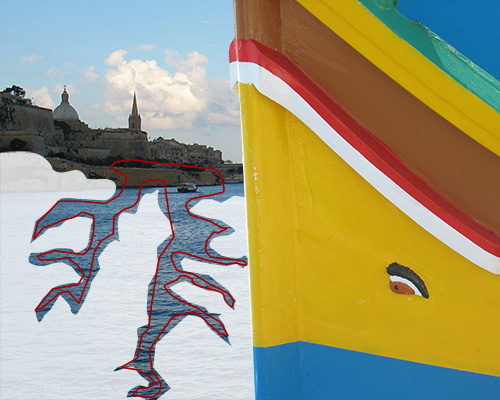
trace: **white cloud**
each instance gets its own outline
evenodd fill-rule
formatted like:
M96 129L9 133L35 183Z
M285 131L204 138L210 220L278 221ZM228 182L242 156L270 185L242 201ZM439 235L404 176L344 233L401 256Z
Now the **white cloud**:
M231 90L229 80L221 80L210 80L208 83L208 91L211 95L210 102L204 115L204 120L210 124L221 125L240 126L240 114L239 99L238 95Z
M113 52L108 58L104 60L105 64L111 66L118 66L121 64L126 64L126 62L124 58L127 53L125 50L121 49Z
M20 57L21 61L24 62L28 62L32 63L33 62L41 59L45 56L41 55L38 55L32 54L31 55L23 57Z
M86 80L90 83L94 83L99 77L99 76L96 72L96 67L94 66L89 66L83 73Z
M62 78L68 75L68 73L54 68L52 68L44 73L44 76L47 76L53 78Z
M127 52L124 50L116 50L104 62L111 67L104 76L108 85L104 94L104 111L115 118L120 124L124 124L130 111L133 93L137 91L139 110L142 116L144 129L150 130L192 129L198 126L213 125L239 125L239 113L238 100L231 90L229 81L208 79L206 75L206 68L209 62L208 58L195 51L189 54L184 58L180 58L178 53L169 50L165 51L165 63L176 70L171 72L160 66L156 60L145 60L134 59L129 61L125 59Z
M136 46L136 48L140 50L147 51L153 50L155 47L155 45L151 44L141 44Z
M56 105L54 101L48 92L48 88L47 87L43 87L37 90L27 90L28 94L28 96L33 98L34 104L41 107L52 109L54 109L55 105Z

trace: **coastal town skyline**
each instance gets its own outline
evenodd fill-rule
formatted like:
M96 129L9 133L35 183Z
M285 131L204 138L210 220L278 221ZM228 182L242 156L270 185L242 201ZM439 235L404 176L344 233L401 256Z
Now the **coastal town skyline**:
M6 49L0 60L0 84L3 88L17 85L26 89L26 96L39 106L54 109L59 103L64 84L81 119L94 128L126 126L131 104L131 96L136 91L143 129L148 132L150 140L160 137L173 138L182 142L206 144L222 150L226 159L241 162L241 145L238 97L230 88L227 49L234 35L232 3L219 1L191 1L188 8L175 2L150 1L140 5L131 1L121 2L119 7L111 2L91 1L79 4L56 1L43 5L33 1L6 5L4 13L11 20L22 17L23 28L1 27Z
M153 140L158 137L173 138L185 143L202 143L221 149L226 159L238 162L242 160L238 97L230 89L228 58L228 47L234 35L233 9L231 1L214 0L210 1L192 0L187 3L153 0L141 3L125 0L119 3L92 0L82 3L57 0L46 3L27 0L23 2L8 2L1 8L8 22L0 26L4 51L0 55L0 90L16 85L23 87L36 105L53 109L59 104L63 86L67 85L73 104L78 110L81 117L91 128L126 127L131 95L137 91L140 112L143 119L143 127ZM419 2L399 0L398 9L408 18L422 22L493 75L498 75L500 68L499 58L486 51L487 59L480 58L480 48L493 47L498 43L499 31L488 31L477 23L472 31L463 20L463 16L480 20L497 17L500 10L499 4L491 2L478 7L461 0L453 8L427 0ZM455 20L460 29L442 30L438 20L447 17ZM424 13L432 3L433 13Z

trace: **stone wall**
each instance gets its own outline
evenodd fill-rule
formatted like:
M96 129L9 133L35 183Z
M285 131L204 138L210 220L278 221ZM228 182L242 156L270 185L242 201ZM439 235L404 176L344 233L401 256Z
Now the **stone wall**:
M31 107L16 105L11 105L14 113L14 122L11 127L11 129L26 130L31 130L36 132L54 134L55 131L52 116L52 110L34 106L29 106Z
M150 159L150 151L146 133L142 132L135 132L124 129L107 129L103 130L97 129L91 129L87 127L86 129L77 131L72 130L64 132L64 139L62 143L71 157L70 158L92 163L101 162L112 159L127 158L139 158Z
M74 148L76 147L71 147L68 149L66 149L66 153L72 155L72 159L78 159L93 162L91 161L104 160L108 158L112 156L110 148L94 148L80 147Z
M215 185L220 183L218 176L214 171L200 170L195 169L185 170L173 167L156 167L152 166L151 168L144 168L122 167L116 169L127 174L128 180L127 187L137 187L147 180L151 180L143 186L152 187L160 186L160 183L154 179L165 180L167 186L176 186L180 183L185 182L192 182L200 186ZM121 175L113 170L109 167L101 166L93 166L76 162L54 158L48 158L48 160L55 170L61 172L73 170L78 170L84 173L87 178L106 179L110 179L119 187L123 184L123 179Z
M51 110L30 105L30 101L11 94L2 92L0 98L1 115L0 116L0 151L19 151L21 150L34 152L44 156L48 154L45 144L45 140L44 135L50 136L55 135L55 130L53 122Z
M45 156L48 154L47 150L45 146L44 138L41 133L35 132L32 130L13 130L9 131L0 131L0 151L4 152L11 151L28 151Z
M146 160L154 160L176 164L203 165L223 165L222 152L211 147L195 143L191 145L180 143L173 139L167 139L159 138L149 143L146 131L135 131L124 128L91 129L83 121L54 121L52 111L44 108L33 106L30 100L4 92L0 92L0 151L24 150L34 152L44 156L49 155L78 161L89 164L108 164L119 159L134 158Z

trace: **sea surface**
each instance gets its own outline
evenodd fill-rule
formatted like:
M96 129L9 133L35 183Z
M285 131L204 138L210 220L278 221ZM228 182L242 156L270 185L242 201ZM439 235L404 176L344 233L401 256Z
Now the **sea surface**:
M109 244L99 257L100 269L79 312L75 316L61 297L39 323L34 310L51 288L58 285L77 282L79 277L71 268L61 262L45 266L36 266L27 261L31 253L63 248L81 251L88 245L91 219L80 217L48 230L32 243L31 238L35 222L61 198L106 200L114 193L113 187L91 187L95 184L86 180L86 190L31 190L23 186L23 191L0 192L0 399L42 399L89 400L125 399L129 390L147 382L134 371L114 369L133 359L137 341L137 328L147 324L147 302L148 286L155 272L157 247L171 234L169 222L158 205L162 189L151 188L145 189L136 213L123 212L118 219L119 238ZM186 283L174 285L173 290L189 302L203 306L210 312L219 314L229 335L230 345L218 337L198 316L188 316L159 342L156 348L155 367L171 388L161 399L223 399L240 400L253 398L253 375L248 270L237 265L224 266L186 260L181 263L185 270L210 276L227 289L236 300L234 310L227 305L220 294ZM190 211L206 218L222 221L234 230L231 234L215 238L211 243L212 248L225 257L239 258L247 255L244 193L242 184L226 185L226 193L198 202ZM177 208L183 206L186 198L174 188L167 188L172 220ZM122 196L125 202L137 197L138 189L126 189ZM214 193L217 187L201 187L200 195ZM77 179L85 179L82 174Z

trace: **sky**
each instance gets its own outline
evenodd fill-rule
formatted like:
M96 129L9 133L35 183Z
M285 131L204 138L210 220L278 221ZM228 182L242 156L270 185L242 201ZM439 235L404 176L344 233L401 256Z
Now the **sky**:
M229 87L228 47L234 35L233 8L232 0L144 0L140 2L128 0L47 0L3 1L0 29L2 48L0 55L0 90L15 85L22 86L37 105L52 109L59 104L63 85L67 85L71 103L76 109L81 119L93 128L126 127L134 90L137 94L143 130L147 131L151 140L157 137L174 138L181 142L205 144L223 150L223 159L238 162L242 159L238 97ZM468 0L399 0L398 9L409 18L423 23L493 75L500 77L500 31L496 26L500 16L500 2L493 0L479 3Z
M71 104L77 111L81 120L92 128L127 127L132 104L133 92L137 92L139 111L142 117L142 129L148 132L150 140L157 137L172 138L182 142L204 144L223 150L223 159L242 162L238 97L231 89L229 79L228 48L234 36L233 5L231 0L154 0L132 1L92 0L78 1L54 0L42 2L37 0L3 2L2 9L0 68L0 90L15 85L23 87L36 105L53 109L60 103L63 85L67 85Z

